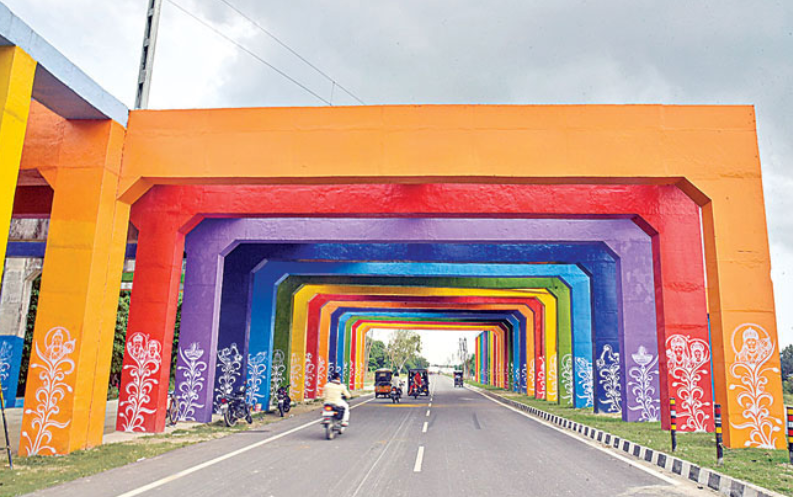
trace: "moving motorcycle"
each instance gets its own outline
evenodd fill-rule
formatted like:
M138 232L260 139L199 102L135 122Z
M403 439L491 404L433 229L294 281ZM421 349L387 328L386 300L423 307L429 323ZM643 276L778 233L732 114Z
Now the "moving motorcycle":
M332 440L337 434L341 435L345 431L345 427L342 424L345 408L331 404L325 404L322 413L322 421L325 431L326 440Z
M252 423L251 407L248 403L246 397L246 390L245 386L239 386L236 391L228 392L224 393L219 399L221 412L226 426L231 427L235 426L238 420L244 418L248 424Z
M277 404L279 412L281 417L284 417L284 414L289 412L291 408L291 399L288 394L289 385L278 387L277 394Z
M402 391L401 384L399 387L395 386L391 386L390 397L393 403L400 403L401 399Z

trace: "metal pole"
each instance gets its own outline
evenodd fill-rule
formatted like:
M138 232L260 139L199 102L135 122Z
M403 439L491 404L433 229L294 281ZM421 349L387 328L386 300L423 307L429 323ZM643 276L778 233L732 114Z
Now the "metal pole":
M714 407L715 431L716 437L717 455L717 459L718 465L723 465L723 444L722 421L722 417L721 408L720 404L715 404Z
M162 0L148 0L148 4L146 18L146 24L143 41L136 96L135 109L144 109L148 107L149 93L151 85L156 44L157 39L159 22L162 4Z
M10 441L8 431L7 423L5 413L5 401L2 390L2 385L0 385L0 411L2 414L2 418L4 430L6 449L9 464L9 468L13 470L13 463L12 459Z
M671 435L671 449L673 453L676 449L677 445L676 434L676 402L675 398L670 398L670 407L671 429L670 431Z
M789 406L786 406L787 418L787 426L789 458L789 462L793 465L793 407Z

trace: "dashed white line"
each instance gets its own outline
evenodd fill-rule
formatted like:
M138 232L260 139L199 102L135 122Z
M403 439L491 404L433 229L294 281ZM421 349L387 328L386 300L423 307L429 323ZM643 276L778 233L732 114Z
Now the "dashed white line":
M424 446L420 446L418 449L417 457L414 466L414 472L421 472L422 465L424 453Z
M422 430L422 433L426 433L428 428L428 422L424 422Z
M427 410L426 415L426 417L429 417L430 415L430 410Z

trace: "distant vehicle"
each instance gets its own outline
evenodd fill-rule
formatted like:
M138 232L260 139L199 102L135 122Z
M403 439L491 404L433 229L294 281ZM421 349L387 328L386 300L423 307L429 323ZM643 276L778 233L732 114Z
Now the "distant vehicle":
M410 369L408 372L408 396L412 396L416 398L420 395L429 396L429 378L427 369Z
M430 374L436 375L434 374L440 374L440 368L436 366L432 366L428 368L429 375Z
M458 387L462 388L464 386L463 379L463 372L461 371L454 371L454 387Z
M391 393L391 383L393 372L391 369L383 368L375 371L375 376L374 380L375 386L375 398L383 397L388 398Z

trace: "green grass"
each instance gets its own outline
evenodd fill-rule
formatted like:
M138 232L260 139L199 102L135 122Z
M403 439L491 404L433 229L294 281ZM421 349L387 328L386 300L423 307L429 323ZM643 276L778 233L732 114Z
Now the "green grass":
M793 406L793 393L783 393L783 397L785 405L789 406Z
M702 433L677 433L678 445L674 455L700 466L711 468L720 472L784 494L793 495L793 466L788 464L788 452L784 450L740 449L725 449L724 466L717 466L715 435ZM596 414L590 409L576 409L552 404L539 400L492 387L486 387L473 382L468 382L476 386L490 390L498 390L502 396L585 425L603 430L617 436L659 451L671 454L671 441L669 432L662 430L660 422L646 423L626 423L614 415Z

